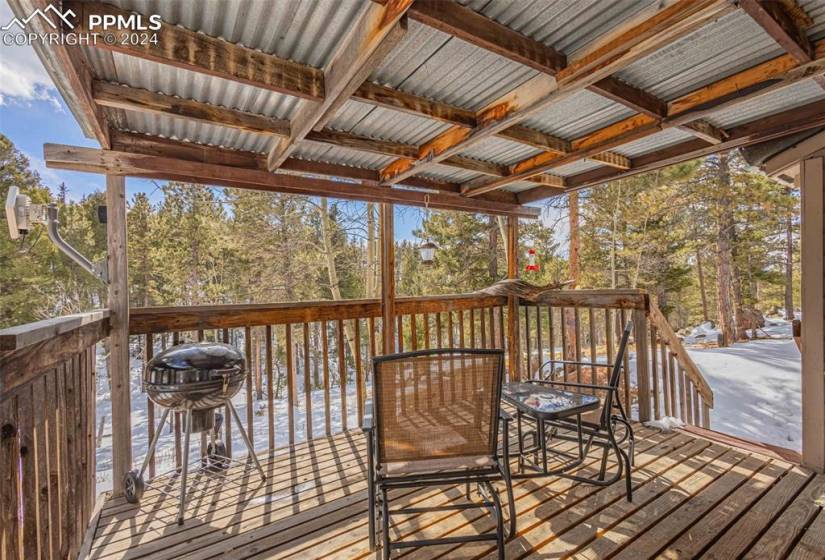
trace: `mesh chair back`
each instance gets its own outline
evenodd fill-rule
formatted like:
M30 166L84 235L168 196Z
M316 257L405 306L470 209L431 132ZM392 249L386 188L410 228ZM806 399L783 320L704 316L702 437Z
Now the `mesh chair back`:
M617 390L613 392L609 392L605 400L600 420L602 427L606 427L611 415L614 404L621 405L618 395L618 391L622 372L624 359L633 325L632 321L628 321L623 331L618 349L608 382L608 385ZM616 403L612 402L614 397L616 398Z
M420 351L382 356L374 358L374 401L373 410L377 441L377 458L379 464L486 455L492 456L496 454L498 421L504 366L503 350L485 349L442 349Z

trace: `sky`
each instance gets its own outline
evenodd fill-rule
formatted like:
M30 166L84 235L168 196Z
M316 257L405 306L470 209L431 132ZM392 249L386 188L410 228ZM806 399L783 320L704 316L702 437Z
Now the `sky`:
M105 180L103 175L66 171L47 168L43 160L43 143L54 143L99 148L97 140L86 138L42 65L33 48L29 46L7 46L0 43L0 132L6 136L29 158L31 167L39 173L44 184L55 190L59 184L66 183L69 200L77 200L96 191L105 190ZM413 239L413 230L419 227L424 214L424 209L396 206L395 228L397 240ZM126 184L129 200L136 192L146 192L154 203L161 201L161 194L154 183L144 179L128 178ZM0 25L4 25L14 17L5 0L0 0ZM556 220L552 214L542 217L548 224ZM556 234L566 234L560 231Z

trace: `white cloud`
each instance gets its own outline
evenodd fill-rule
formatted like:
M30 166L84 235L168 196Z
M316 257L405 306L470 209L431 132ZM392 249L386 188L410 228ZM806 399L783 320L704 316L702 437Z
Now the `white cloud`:
M0 48L0 105L15 103L28 103L38 100L50 102L58 111L62 110L57 97L57 91L51 79L31 46L7 46L3 44ZM10 21L14 16L7 3L3 0L0 4L0 24Z

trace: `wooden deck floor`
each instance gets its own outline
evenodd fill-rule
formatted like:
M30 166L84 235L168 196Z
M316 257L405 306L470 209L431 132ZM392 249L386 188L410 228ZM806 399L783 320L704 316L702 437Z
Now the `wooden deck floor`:
M666 434L638 426L634 503L625 502L622 483L601 489L556 478L515 481L519 534L507 544L506 558L709 558L764 558L825 559L825 478L776 457L682 432ZM251 478L248 485L224 487L206 499L192 501L184 527L175 524L176 502L149 488L139 508L114 498L101 505L88 558L202 559L207 558L368 558L364 439L360 433L350 432L281 451L264 463L269 479L264 487ZM423 538L489 529L489 518L479 511L416 515L394 529L396 534ZM489 543L435 547L406 551L405 558L467 558L494 557ZM400 500L431 506L462 497L458 488L407 493ZM592 472L596 457L582 468Z

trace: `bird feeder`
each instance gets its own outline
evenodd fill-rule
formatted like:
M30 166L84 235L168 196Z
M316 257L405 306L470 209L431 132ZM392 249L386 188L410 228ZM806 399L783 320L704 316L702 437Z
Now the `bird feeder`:
M527 263L525 267L525 271L528 272L532 271L537 272L539 271L539 266L537 261L536 252L534 248L530 248L527 252Z
M422 263L428 265L434 263L435 252L437 248L435 244L428 240L421 244L418 248Z

